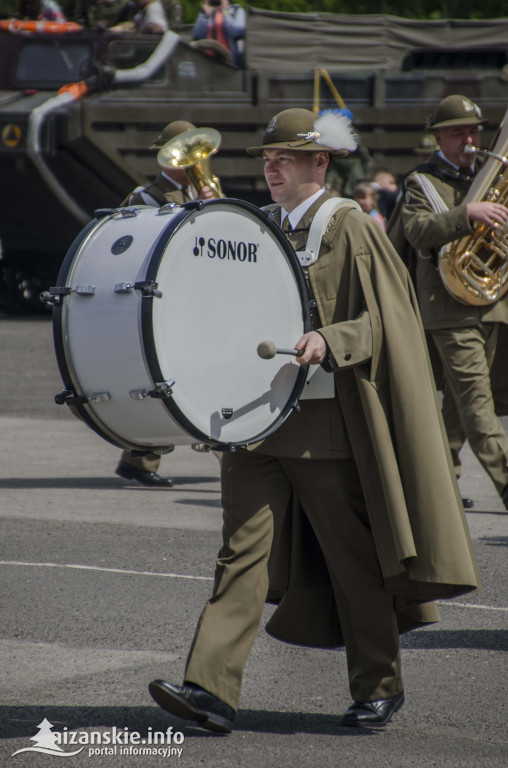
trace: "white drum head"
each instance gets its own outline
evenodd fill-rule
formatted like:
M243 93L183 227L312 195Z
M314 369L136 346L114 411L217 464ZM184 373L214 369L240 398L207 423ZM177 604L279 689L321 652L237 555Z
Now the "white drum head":
M261 359L256 352L260 341L271 340L279 347L291 348L308 328L304 278L293 252L283 235L255 207L235 201L214 200L189 213L183 222L177 222L167 242L158 244L147 273L147 279L156 281L163 296L144 303L142 318L143 338L148 367L155 382L174 380L172 397L163 402L182 427L198 438L215 443L242 444L253 442L271 432L284 420L297 400L305 380L306 371L291 356L277 355L270 360Z

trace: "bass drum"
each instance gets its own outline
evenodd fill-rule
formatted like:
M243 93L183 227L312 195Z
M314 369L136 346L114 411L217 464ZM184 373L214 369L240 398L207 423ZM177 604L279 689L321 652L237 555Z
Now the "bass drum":
M177 206L127 208L99 212L70 248L52 293L55 348L65 388L55 401L66 403L100 435L117 446L130 450L164 452L170 445L203 442L223 450L258 441L277 429L296 405L305 383L308 367L298 365L292 356L278 355L268 360L259 358L257 347L262 340L271 340L279 347L292 348L300 336L311 328L305 280L296 256L283 234L260 209L242 201L220 199Z

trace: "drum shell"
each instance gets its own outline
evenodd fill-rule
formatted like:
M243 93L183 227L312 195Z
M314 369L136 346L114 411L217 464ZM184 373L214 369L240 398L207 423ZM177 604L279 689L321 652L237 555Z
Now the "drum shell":
M310 329L305 285L294 255L284 236L256 207L239 201L221 200L198 206L174 207L168 210L140 207L133 218L124 209L91 223L76 240L65 259L58 282L71 290L54 309L55 346L65 387L87 402L71 401L71 408L104 438L124 449L163 452L168 446L202 441L223 449L259 440L278 427L295 406L305 381L305 371L294 360L255 361L262 371L272 370L271 378L284 385L283 405L266 400L267 387L262 383L262 397L247 396L247 411L254 401L265 398L264 408L274 411L272 423L249 426L244 434L232 426L239 423L242 406L232 408L235 414L229 423L217 414L227 409L210 408L201 421L188 415L189 405L178 400L206 375L217 350L233 349L234 345L226 340L232 329L250 322L248 317L231 317L223 307L236 292L223 290L217 306L203 293L192 305L193 284L203 282L196 279L197 259L186 261L172 244L196 240L187 233L211 220L211 215L237 221L261 233L282 252L283 273L287 270L292 306L282 313L295 316L283 339L273 327L273 334L280 346L292 346L300 334ZM217 368L208 386L193 395L198 408L207 408L208 391L221 387ZM267 336L259 316L248 334L250 362L256 344ZM179 369L173 398L153 398L157 386L173 379L173 369ZM186 380L185 354L196 357L198 342L208 359L194 361L194 373ZM157 282L162 298L127 286ZM115 245L132 238L131 244L119 253L113 253ZM243 302L235 301L233 313L243 313ZM211 259L205 255L201 265L211 271ZM204 351L200 339L204 333L210 340ZM189 332L190 342L173 343ZM231 391L223 397L225 406L233 399ZM225 377L238 366L233 358ZM187 285L186 268L192 271ZM246 385L239 380L239 391ZM85 293L89 285L94 292Z

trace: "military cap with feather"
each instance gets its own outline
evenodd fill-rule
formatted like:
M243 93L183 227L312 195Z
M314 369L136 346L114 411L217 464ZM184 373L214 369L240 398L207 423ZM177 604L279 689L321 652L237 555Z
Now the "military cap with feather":
M343 114L328 113L320 117L315 115L310 109L292 108L283 111L274 116L267 126L261 146L249 147L247 153L261 158L265 149L283 149L310 152L325 151L337 156L344 156L355 150L357 146L357 138L351 126L351 121Z

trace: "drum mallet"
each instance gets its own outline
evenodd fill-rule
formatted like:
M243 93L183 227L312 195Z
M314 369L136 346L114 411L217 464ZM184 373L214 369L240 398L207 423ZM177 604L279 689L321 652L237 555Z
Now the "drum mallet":
M303 353L303 349L297 349L277 348L275 344L271 341L261 341L257 347L257 352L260 357L264 359L271 359L277 354L284 354L288 355L299 356Z

